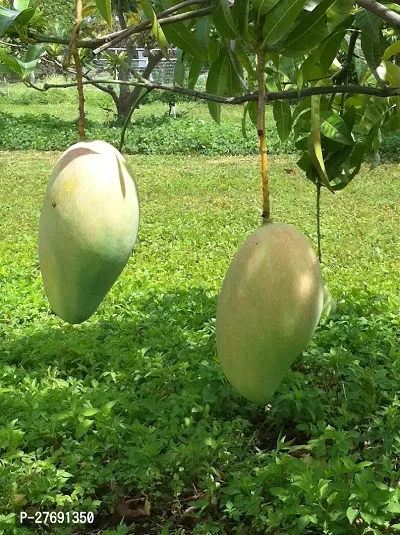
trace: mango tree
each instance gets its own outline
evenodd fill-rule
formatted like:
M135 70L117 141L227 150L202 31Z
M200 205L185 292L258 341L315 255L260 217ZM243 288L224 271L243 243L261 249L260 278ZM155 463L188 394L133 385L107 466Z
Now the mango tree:
M400 129L400 67L395 63L399 52L400 6L396 3L380 3L375 0L201 0L188 0L178 3L167 0L141 0L127 6L140 16L117 32L96 37L79 37L85 6L81 0L75 1L75 23L70 40L61 40L38 32L34 25L35 13L28 0L15 0L13 8L0 10L0 32L14 43L33 43L23 56L3 52L0 58L3 70L18 73L27 84L29 75L43 51L43 43L65 43L69 48L63 65L67 68L73 59L77 81L63 84L46 84L34 88L45 92L54 87L78 86L80 118L79 137L85 139L83 85L92 83L95 87L117 85L135 88L137 99L131 103L131 112L143 94L154 89L173 91L207 101L211 117L220 124L222 104L243 106L243 135L251 122L258 131L261 168L262 200L262 226L248 238L232 261L222 288L217 313L217 344L221 360L230 381L248 399L260 403L266 403L275 391L286 369L312 336L329 293L323 286L320 264L304 236L290 226L272 223L271 214L265 124L265 106L271 102L280 139L284 142L292 135L301 154L298 165L316 187L318 255L321 262L320 201L321 189L325 188L333 194L345 188L358 174L365 159L370 156L372 169L380 163L379 149L383 133ZM85 49L97 54L143 32L151 32L158 43L162 54L168 58L168 46L175 45L179 50L173 85L153 83L135 73L130 80L92 79L82 76L82 64L86 59L77 51ZM96 0L97 12L112 26L112 0ZM195 90L196 82L204 65L210 67L205 92ZM121 151L126 126L130 117L130 112L121 136Z

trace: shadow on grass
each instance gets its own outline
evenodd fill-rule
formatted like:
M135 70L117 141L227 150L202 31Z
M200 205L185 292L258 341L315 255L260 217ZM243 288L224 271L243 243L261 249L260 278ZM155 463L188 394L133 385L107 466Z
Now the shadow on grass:
M2 447L6 453L12 453L16 448L28 452L38 449L59 468L74 475L62 484L59 492L64 495L72 493L75 484L87 489L86 496L104 501L98 523L118 523L122 517L116 504L143 491L155 496L154 512L159 518L172 515L169 509L179 481L183 497L190 495L193 484L201 490L210 468L225 471L222 452L228 450L234 463L254 454L254 447L267 451L275 449L280 435L293 441L293 445L304 445L317 434L315 424L322 421L336 427L351 428L365 420L396 394L398 370L391 366L390 351L396 343L399 350L395 323L391 323L391 312L385 299L367 293L351 296L354 301L341 306L332 320L325 320L302 358L297 359L287 374L268 411L237 396L224 378L216 357L215 334L216 295L202 287L162 294L154 292L134 295L126 302L114 307L112 319L76 327L62 324L2 345L0 355L3 393L1 422L5 424L17 419L23 437ZM86 421L91 422L83 435L79 435L79 425ZM382 376L382 369L390 370L391 380ZM205 448L204 443L210 440L213 447ZM108 512L113 509L117 511L111 519ZM345 396L341 388L344 382L346 386ZM134 519L142 524L150 520Z
M79 120L78 113L76 119L70 120L66 120L46 113L41 115L35 114L25 113L19 117L9 113L2 112L0 115L0 125L4 120L4 122L12 121L20 126L23 126L29 129L33 127L42 129L45 131L50 131L54 129L64 129L75 128ZM98 123L87 118L86 117L85 124L90 127L98 124Z

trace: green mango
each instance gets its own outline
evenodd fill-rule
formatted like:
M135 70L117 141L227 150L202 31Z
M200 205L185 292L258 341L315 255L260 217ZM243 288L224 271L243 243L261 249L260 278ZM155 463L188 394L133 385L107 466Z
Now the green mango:
M58 161L49 180L40 216L38 243L40 268L45 290L51 309L66 322L76 324L87 320L96 310L121 273L133 251L137 237L139 224L139 199L137 187L127 163L121 154L111 145L102 141L78 142L64 152Z
M295 228L287 224L273 223L261 227L250 235L235 255L226 273L218 299L216 319L216 335L219 360L225 375L236 391L250 401L259 404L268 403L294 359L300 354L313 335L322 311L324 288L320 263L306 237Z

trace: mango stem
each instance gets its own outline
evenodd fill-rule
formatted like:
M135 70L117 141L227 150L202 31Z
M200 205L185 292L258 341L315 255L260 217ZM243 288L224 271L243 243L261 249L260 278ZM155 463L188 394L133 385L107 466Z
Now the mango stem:
M70 47L71 53L74 58L77 82L77 86L79 103L79 120L78 131L79 139L82 140L86 138L85 131L85 115L84 104L85 100L84 96L83 81L82 67L78 52L77 43L81 22L82 24L82 0L75 0L75 23L72 31Z
M268 170L268 161L266 148L265 129L265 97L266 93L265 84L265 72L264 74L266 54L264 50L259 50L257 54L257 66L258 88L258 116L257 131L259 139L259 150L261 161L262 200L263 204L262 219L262 225L266 224L270 222L270 200L269 193Z

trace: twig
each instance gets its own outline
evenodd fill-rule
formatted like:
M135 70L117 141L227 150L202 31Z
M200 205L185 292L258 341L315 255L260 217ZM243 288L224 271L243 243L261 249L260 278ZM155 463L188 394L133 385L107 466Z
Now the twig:
M346 58L342 67L340 71L333 76L332 79L333 83L337 84L341 84L346 79L351 67L353 59L354 52L356 44L359 34L359 30L354 30L350 37Z
M317 229L318 251L318 258L320 263L322 262L322 258L321 237L321 220L320 207L321 187L321 183L319 178L317 179L316 190L316 211Z
M24 48L24 45L15 44L11 43L1 40L0 39L0 44L7 46L15 47L20 48Z
M76 74L79 105L79 122L78 131L79 139L81 140L85 139L85 123L84 98L83 81L82 68L77 47L77 42L79 34L80 26L82 22L82 0L75 0L75 24L72 32L70 49L75 61ZM64 65L69 66L69 53L67 53L66 59Z
M121 37L121 40L133 34L142 32L152 27L150 21L144 21L134 27L113 32L102 37L93 39L77 40L77 48L97 49L106 43L110 43L109 46L113 46L115 42L113 39ZM28 31L28 37L37 42L61 44L69 45L70 41L69 39L54 36L50 36L31 31ZM158 14L158 19L165 17L170 13L176 12L183 8L196 3L201 4L210 4L209 0L200 0L196 2L189 0L176 5ZM198 11L188 11L184 20L188 20L192 18L197 18L199 15ZM211 13L211 9L209 8L208 12L200 16L206 16ZM159 19L160 24L167 24L166 19L161 23ZM175 20L171 20L171 22L175 22ZM129 31L129 35L125 34ZM189 4L186 2L192 2Z
M294 100L316 95L339 94L344 93L372 95L381 98L385 98L395 96L400 96L400 87L396 88L387 87L382 89L367 86L345 85L338 86L320 86L304 89L299 92L295 90L265 93L265 102L271 102L277 100ZM108 84L124 85L142 87L146 89L157 89L176 93L191 96L200 100L211 101L229 105L240 105L252 101L258 101L258 92L250 92L243 95L232 97L223 97L199 91L181 87L158 83L111 80L100 79L95 81L91 80L83 81L83 85ZM53 88L60 88L77 87L77 82L70 82L61 84L44 84L43 88L30 84L32 88L41 91L46 91Z
M357 4L361 7L370 12L376 15L387 22L388 24L397 28L400 28L400 15L396 12L391 10L385 6L375 0L357 0Z
M151 27L150 21L146 21L126 30L118 36L100 46L94 50L94 54L97 54L105 50L110 47L114 46L126 38L134 34L143 32ZM162 18L158 18L158 21L161 26L174 23L174 22L190 20L196 18L211 15L211 8L204 8L202 9L196 10L173 16Z
M131 119L133 113L135 109L137 109L140 103L146 95L152 91L152 89L147 89L137 100L131 108L131 109L125 121L122 129L120 142L119 147L119 152L122 153L123 147L124 144L126 131Z
M264 50L260 50L257 54L257 66L258 88L258 116L257 131L259 139L259 149L261 161L262 198L263 203L262 218L262 224L268 224L270 217L270 203L269 194L268 171L268 162L265 141L265 99L266 95L265 82L265 75L264 71L265 67L266 52Z

